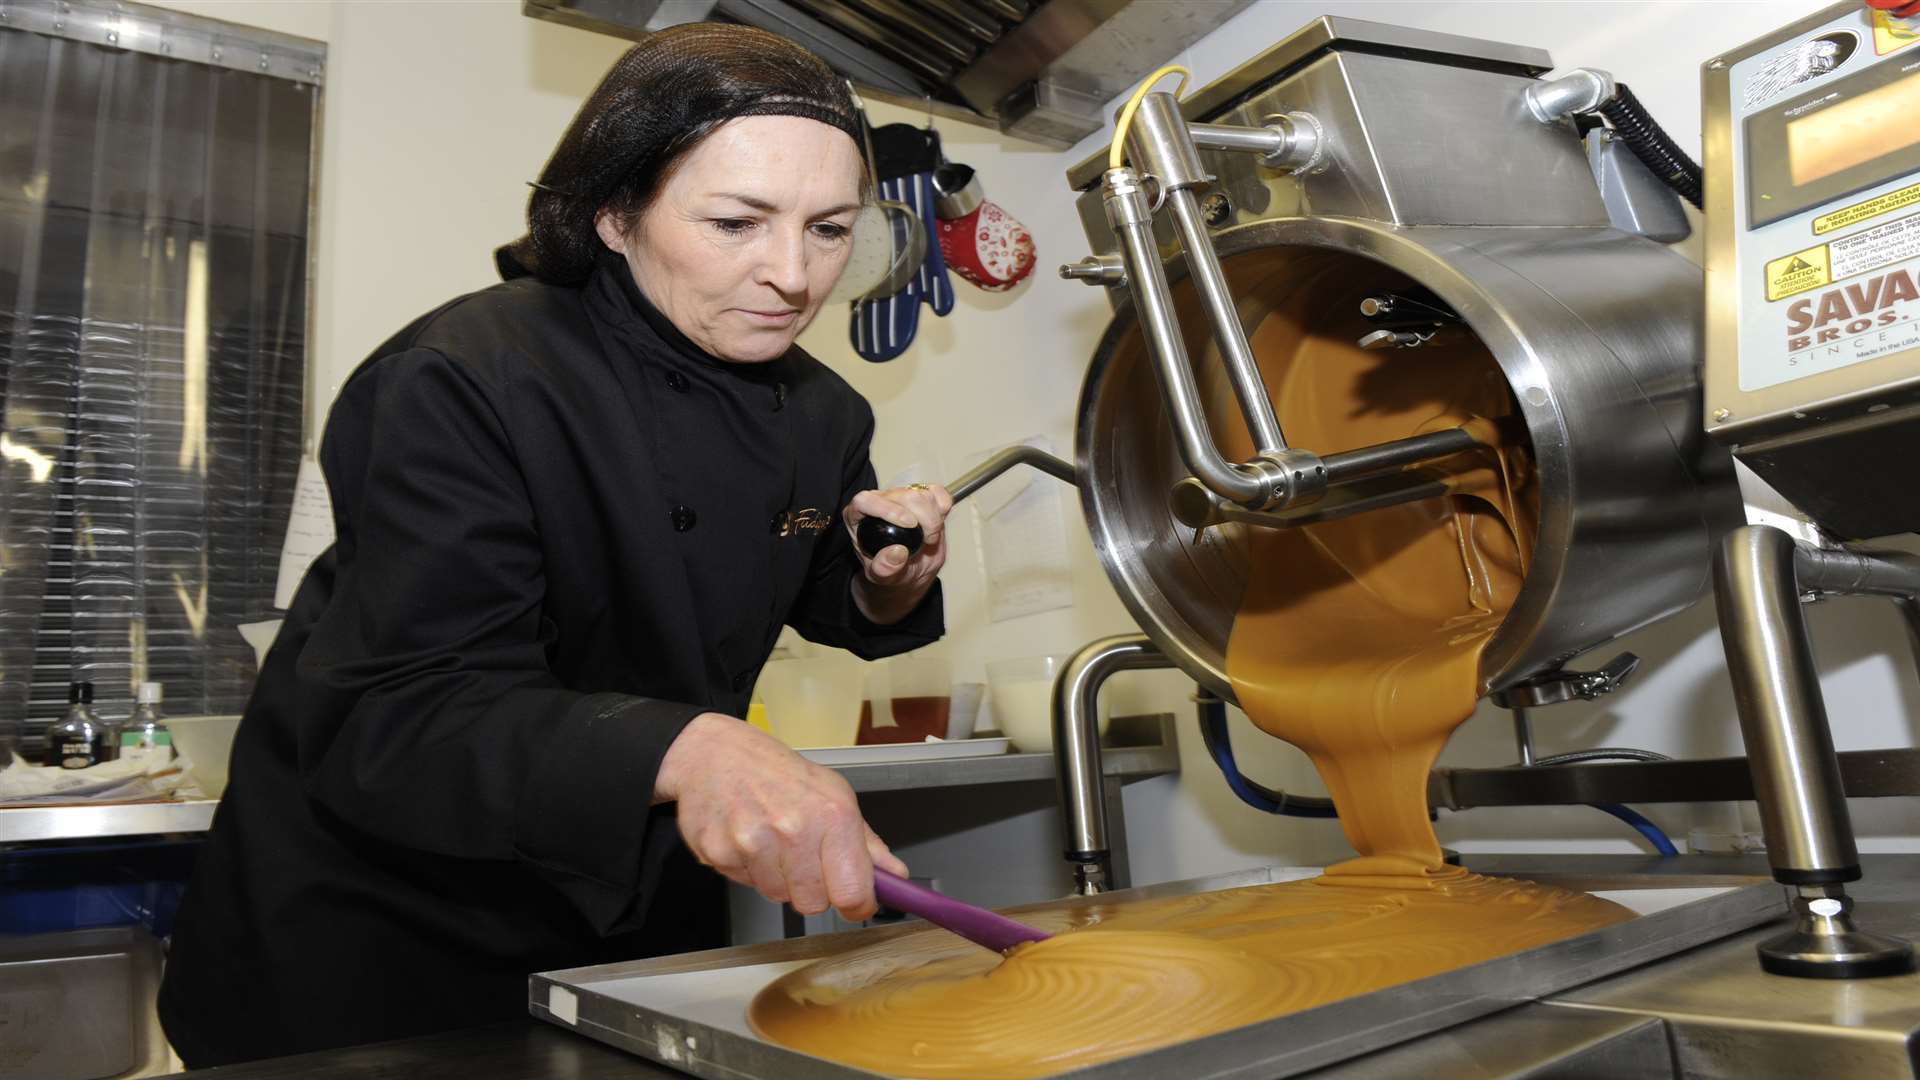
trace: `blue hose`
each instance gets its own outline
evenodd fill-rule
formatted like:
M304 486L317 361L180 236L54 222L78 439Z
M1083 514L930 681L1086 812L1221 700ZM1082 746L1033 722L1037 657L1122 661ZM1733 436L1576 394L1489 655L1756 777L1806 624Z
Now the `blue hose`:
M1237 766L1228 731L1225 704L1215 699L1201 698L1199 716L1204 744L1233 793L1249 805L1264 812L1301 818L1334 819L1338 815L1330 799L1292 795L1266 788L1244 776Z
M1198 710L1203 742L1231 791L1245 803L1261 811L1286 816L1320 819L1336 819L1338 814L1330 799L1290 795L1267 788L1247 778L1238 768L1230 740L1225 704L1219 700L1202 696ZM1618 804L1589 804L1629 825L1642 834L1663 857L1679 856L1678 848L1655 823L1628 807Z
M1680 854L1677 848L1662 830L1652 821L1630 808L1620 804L1590 804L1594 808L1616 817L1639 832L1653 845L1660 856L1673 857Z

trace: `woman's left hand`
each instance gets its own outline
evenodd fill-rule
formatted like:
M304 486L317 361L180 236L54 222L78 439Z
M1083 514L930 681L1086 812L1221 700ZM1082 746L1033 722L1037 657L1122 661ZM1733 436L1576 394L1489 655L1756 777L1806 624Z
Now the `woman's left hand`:
M865 574L855 585L855 598L868 618L879 624L894 623L911 611L930 589L945 561L944 526L954 500L944 487L934 484L859 492L841 515L850 535L856 536L859 522L867 516L879 517L901 527L919 527L923 534L923 545L911 556L903 545L891 545L869 558L854 544Z

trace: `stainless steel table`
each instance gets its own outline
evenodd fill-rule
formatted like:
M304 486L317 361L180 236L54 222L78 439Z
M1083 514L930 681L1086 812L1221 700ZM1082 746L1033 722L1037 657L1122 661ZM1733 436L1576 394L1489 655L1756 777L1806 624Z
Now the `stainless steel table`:
M210 826L218 799L194 799L170 802L0 807L0 844L40 842L205 832ZM1011 753L993 756L832 766L861 794L1013 783L1052 783L1055 778L1054 758L1048 753ZM1105 773L1114 781L1141 779L1178 771L1179 763L1171 714L1114 718L1115 733L1130 744L1105 748Z
M652 1080L657 1077L684 1080L683 1075L530 1019L522 1022L175 1074L181 1080L292 1080L316 1077L331 1080Z
M95 805L87 804L0 808L0 844L205 832L209 828L218 801L211 798L178 801Z
M1672 958L1310 1074L1317 1080L1379 1080L1421 1076L1451 1080L1507 1080L1559 1078L1658 1080L1804 1075L1858 1078L1913 1075L1920 1028L1920 975L1850 983L1782 979L1759 972L1752 945L1772 931L1763 927L1685 952ZM545 1024L526 1022L195 1072L191 1080L289 1080L324 1077L345 1080L650 1080L684 1075ZM1766 874L1759 858L1695 856L1664 860L1637 856L1573 857L1494 856L1468 860L1477 869L1510 871L1518 868L1661 875ZM1920 936L1920 856L1866 856L1867 880L1857 891L1877 930Z

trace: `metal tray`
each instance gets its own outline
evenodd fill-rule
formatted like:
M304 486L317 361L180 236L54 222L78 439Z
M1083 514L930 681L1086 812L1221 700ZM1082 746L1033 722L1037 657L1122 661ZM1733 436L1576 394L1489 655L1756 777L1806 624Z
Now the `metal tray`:
M1078 1080L1153 1080L1176 1075L1193 1080L1288 1076L1351 1058L1652 962L1778 917L1787 910L1782 888L1762 877L1533 873L1520 876L1601 895L1641 914L1634 920L1557 943L1214 1035L1066 1073ZM883 1075L806 1055L760 1039L747 1024L746 1006L768 982L811 961L927 927L911 924L534 975L529 982L531 1015L668 1066L711 1080L842 1080ZM1201 892L1316 876L1318 868L1272 868L1009 909L1010 913Z

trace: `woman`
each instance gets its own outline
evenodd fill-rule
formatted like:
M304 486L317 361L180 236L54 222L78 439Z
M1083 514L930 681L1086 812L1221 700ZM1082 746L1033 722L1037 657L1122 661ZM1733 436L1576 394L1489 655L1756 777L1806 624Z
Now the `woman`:
M527 973L722 944L724 876L807 913L871 914L873 865L905 871L866 825L845 782L737 719L782 624L870 659L919 647L941 635L942 524L952 501L937 487L874 492L871 409L847 384L792 344L817 313L848 258L850 226L867 187L850 93L822 62L774 34L706 23L659 32L623 56L573 120L529 200L530 233L499 256L507 282L440 307L383 344L341 389L322 448L339 538L306 575L235 739L230 783L182 910L160 1002L166 1033L190 1066L205 1066L523 1017ZM864 514L925 529L925 547L860 558L848 534Z

